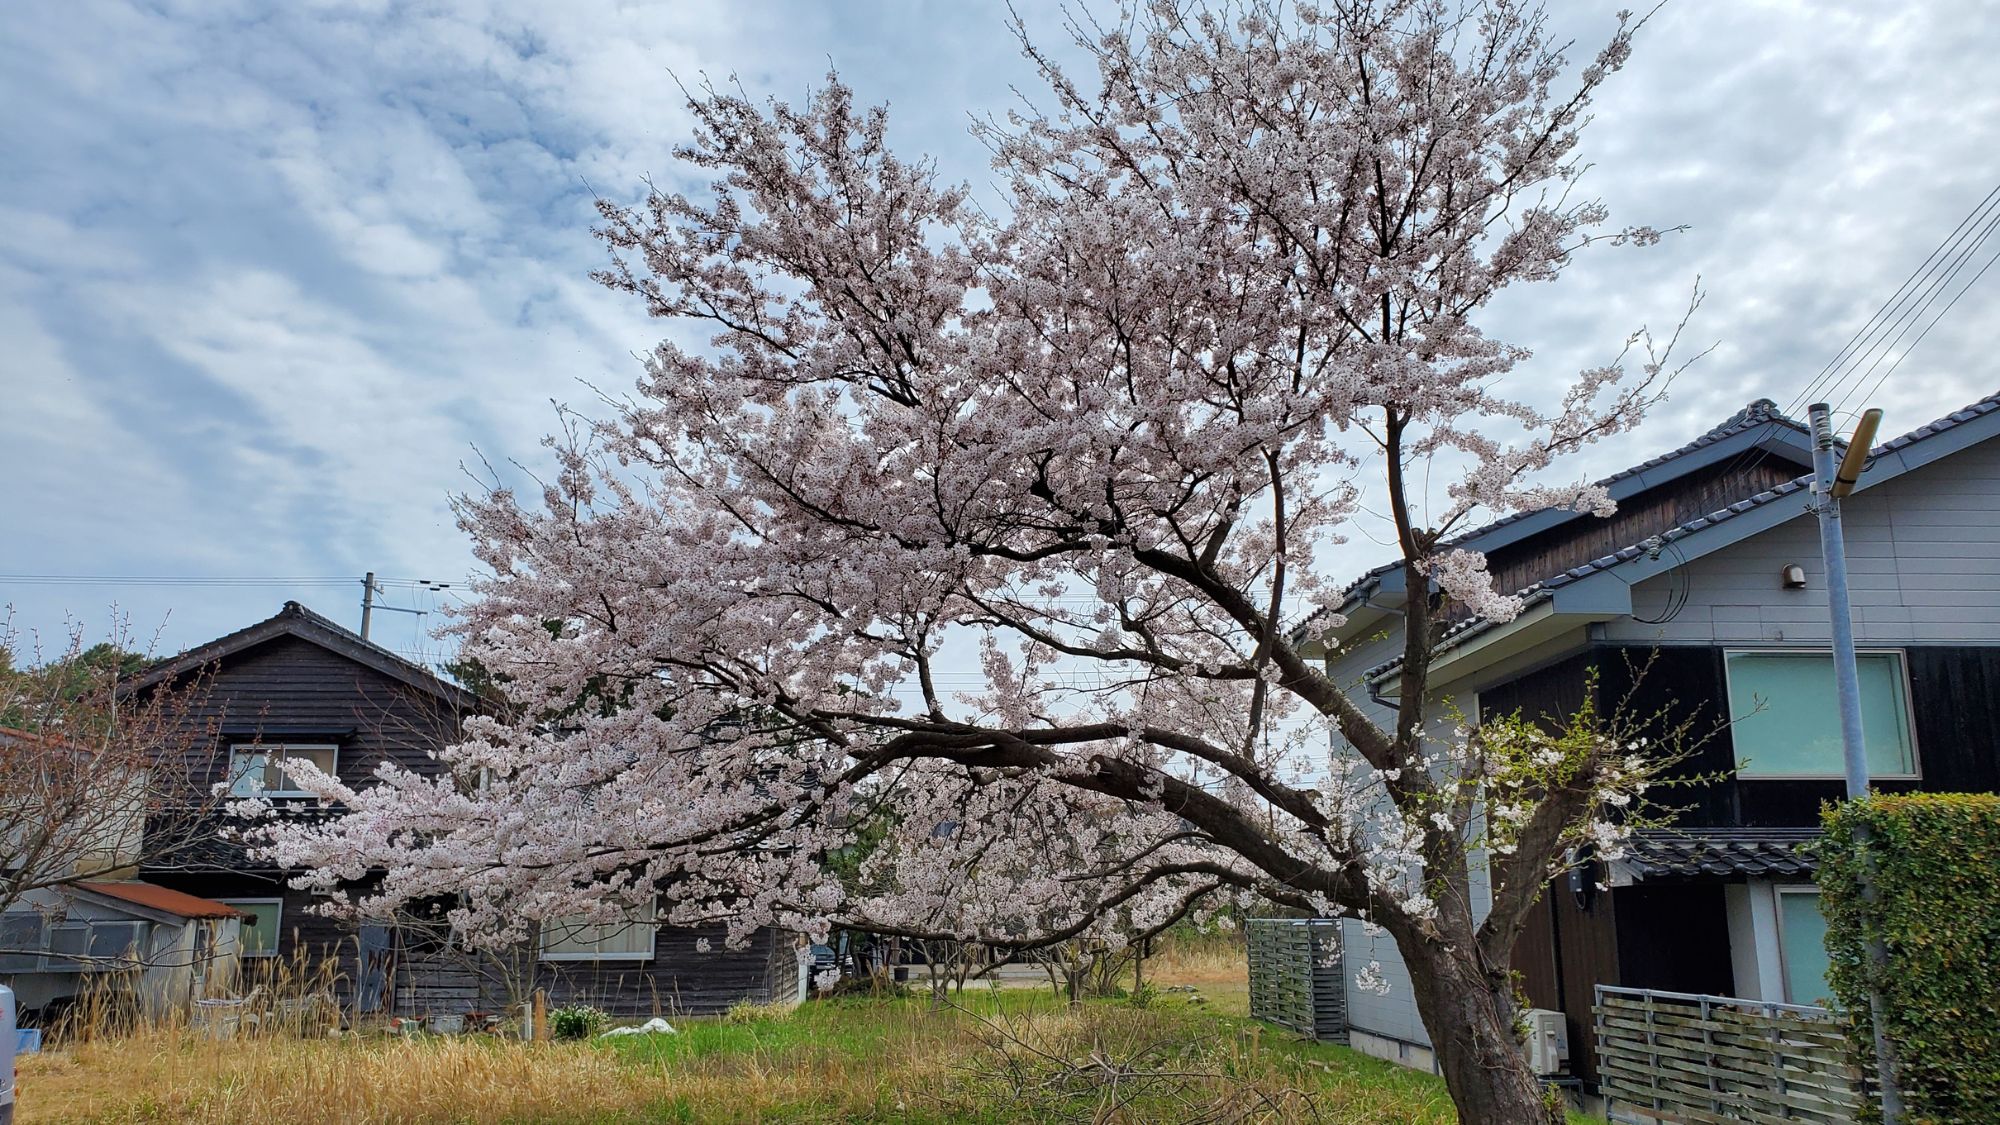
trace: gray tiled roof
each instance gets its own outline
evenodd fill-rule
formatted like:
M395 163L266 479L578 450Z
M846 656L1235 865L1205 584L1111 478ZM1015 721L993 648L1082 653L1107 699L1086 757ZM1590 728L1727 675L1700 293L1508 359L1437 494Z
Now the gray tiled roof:
M1622 549L1541 580L1519 591L1526 607L1548 599L1554 591L1593 574L1639 558L1685 538L1723 524L1736 517L1811 489L1811 475L1805 475L1681 524ZM1921 427L1877 445L1870 453L1871 461L2000 410L2000 393L1996 393ZM1442 644L1490 629L1495 623L1484 617L1472 617L1453 626L1440 638ZM1371 679L1401 664L1399 657L1369 670L1366 674Z
M1759 426L1786 427L1805 434L1805 426L1783 414L1772 400L1760 397L1688 443L1594 482L1598 487L1608 487ZM1440 547L1458 547L1537 514L1539 509L1514 513L1460 534L1440 543ZM1382 577L1401 566L1401 560L1374 567L1349 584L1341 594L1342 604L1368 592ZM1302 628L1325 611L1321 609L1297 624L1294 629Z
M1710 513L1683 523L1657 536L1545 579L1528 588L1526 592L1541 588L1557 588L1601 570L1632 560L1654 549L1654 538L1665 544L1723 523L1732 518L1810 488L1811 476L1799 477ZM1933 422L1876 446L1870 453L1870 461L2000 409L2000 393L1996 393Z
M1807 827L1761 828L1735 828L1713 829L1643 829L1635 832L1620 863L1637 879L1708 877L1810 878L1817 868L1813 856L1799 852L1799 846L1820 838L1820 829Z

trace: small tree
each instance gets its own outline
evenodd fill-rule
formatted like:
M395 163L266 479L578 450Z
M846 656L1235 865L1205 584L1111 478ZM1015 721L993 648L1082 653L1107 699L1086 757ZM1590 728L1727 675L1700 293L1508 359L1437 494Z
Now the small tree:
M525 716L552 713L599 684L607 706L557 722L478 720L449 758L488 777L476 794L395 770L365 793L319 783L351 811L335 825L277 828L271 852L335 891L342 872L389 871L365 910L428 894L463 892L459 926L504 941L533 917L670 895L672 920L728 915L740 937L762 923L817 931L836 923L1014 947L1070 940L1123 911L1141 932L1219 895L1370 918L1397 941L1450 1092L1467 1121L1520 1123L1549 1113L1519 1048L1509 954L1542 887L1579 842L1616 847L1617 815L1652 767L1605 733L1491 756L1477 731L1427 723L1432 659L1448 621L1520 609L1450 537L1483 517L1557 506L1609 512L1603 489L1534 482L1559 457L1636 426L1671 374L1646 337L1642 362L1528 378L1525 349L1486 336L1473 322L1503 289L1552 280L1591 243L1652 243L1653 229L1607 230L1604 206L1574 196L1587 102L1631 49L1627 22L1573 79L1537 8L1512 0L1465 7L1411 0L1186 5L1162 1L1076 31L1099 76L1086 84L1021 35L1049 103L981 124L1008 200L994 213L888 147L884 113L859 110L836 78L801 109L707 89L691 99L697 135L680 156L718 178L703 200L660 191L635 208L603 207L609 285L713 336L706 351L661 344L615 420L557 443L561 469L531 507L504 489L463 501L460 517L493 575L457 627ZM1390 722L1378 724L1290 628L1302 609L1340 601L1322 552L1351 532L1373 477L1411 597ZM908 862L945 865L861 895L821 863L886 804ZM1494 811L1491 912L1476 916L1468 874L1481 805ZM923 845L948 820L969 826L951 848ZM712 733L746 712L769 720Z
M9 623L0 626L0 818L0 912L25 908L80 882L133 877L143 863L177 853L216 831L219 798L196 787L213 751L213 727L202 715L206 679L197 674L170 688L131 698L121 688L146 663L143 654L132 652L124 629L112 641L84 647L80 628L71 630L61 651L50 655L27 645Z

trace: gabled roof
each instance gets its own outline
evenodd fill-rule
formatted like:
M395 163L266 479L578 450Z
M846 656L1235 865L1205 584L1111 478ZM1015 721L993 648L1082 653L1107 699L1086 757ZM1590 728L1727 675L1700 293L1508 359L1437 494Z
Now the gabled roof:
M231 918L241 914L236 909L221 903L157 885L138 881L96 882L77 882L76 887L80 890L184 918Z
M1807 474L1737 502L1728 507L1683 523L1656 537L1663 543L1701 531L1788 496L1811 489L1812 478ZM2000 394L1995 394L1875 447L1870 453L1871 462L1927 439L1955 429L1977 418L2000 410ZM1654 542L1650 539L1537 582L1538 587L1557 588L1652 551Z
M1518 592L1524 598L1523 611L1558 597L1566 590L1635 563L1659 560L1668 546L1679 563L1693 557L1682 544L1699 535L1694 554L1704 554L1766 529L1774 520L1752 518L1776 514L1781 522L1800 513L1787 512L1786 499L1809 499L1813 479L1809 473L1676 526L1647 539L1535 583ZM2000 393L1996 393L1871 449L1855 491L1861 491L1962 448L1956 437L1972 443L1994 435L1991 421L1975 432L1970 425L1985 419L2000 421ZM1439 652L1500 625L1485 617L1473 617L1448 629L1439 643ZM1374 680L1400 666L1400 657L1366 671L1366 678Z
M350 631L295 601L286 601L277 615L163 661L131 680L125 690L139 690L216 663L235 654L286 636L299 638L432 695L453 706L470 710L478 701L474 693Z
M1772 400L1759 397L1688 443L1594 482L1620 501L1751 449L1787 450L1803 464L1811 460L1808 427L1782 413ZM1573 510L1553 508L1511 514L1443 541L1438 546L1489 552L1587 515ZM1342 593L1342 608L1374 596L1390 579L1390 585L1400 581L1402 564L1399 559L1369 570L1349 585ZM1299 631L1320 615L1320 610L1293 627Z

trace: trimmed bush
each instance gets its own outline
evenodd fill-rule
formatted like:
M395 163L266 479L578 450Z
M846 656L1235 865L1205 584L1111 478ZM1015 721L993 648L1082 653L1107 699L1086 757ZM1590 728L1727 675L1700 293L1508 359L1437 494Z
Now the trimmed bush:
M1867 942L1871 923L1887 946L1890 961L1880 986L1885 997L1889 1036L1896 1046L1907 1114L1912 1124L1992 1120L2000 1101L2000 796L1985 794L1920 794L1875 797L1828 808L1818 855L1832 990L1857 1023L1851 1038L1865 1074L1873 1074ZM1880 903L1871 922L1860 892L1861 858L1855 845L1855 829L1867 825Z

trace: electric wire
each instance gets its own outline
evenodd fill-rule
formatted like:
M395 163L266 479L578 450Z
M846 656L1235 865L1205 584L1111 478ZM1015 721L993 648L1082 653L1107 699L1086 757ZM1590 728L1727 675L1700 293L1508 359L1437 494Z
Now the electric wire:
M1973 259L1984 244L2000 229L2000 185L1995 186L1901 283L1810 382L1778 413L1787 417L1796 414L1802 405L1823 393L1826 398L1853 379L1836 408L1844 407L1856 390ZM1783 422L1775 418L1765 424L1757 442L1737 455L1723 470L1723 475L1752 472L1771 452L1764 442ZM1993 259L1959 290L1867 392L1871 396L1901 362L1993 264Z
M109 585L139 587L157 586L203 588L263 587L283 586L316 587L341 587L360 584L362 580L359 576L247 576L6 574L0 574L0 584L25 585ZM386 578L377 576L376 586L403 589L446 589L462 584L469 584L469 580L441 583L433 580L413 578Z
M1870 386L1867 381L1966 268L2000 228L2000 185L1994 187L1904 280L1777 416L1764 423L1756 441L1729 461L1719 475L1727 477L1753 472L1770 454L1768 438L1807 401L1824 392L1826 399L1846 387L1832 410L1840 411L1864 385L1863 404L1884 385L1891 374L2000 258L1999 250L1938 311ZM1674 620L1692 599L1692 579L1685 573L1687 559L1677 543L1664 541L1659 549L1671 552L1675 562L1667 571L1668 585L1666 600L1659 617L1633 617L1634 622L1660 625Z

